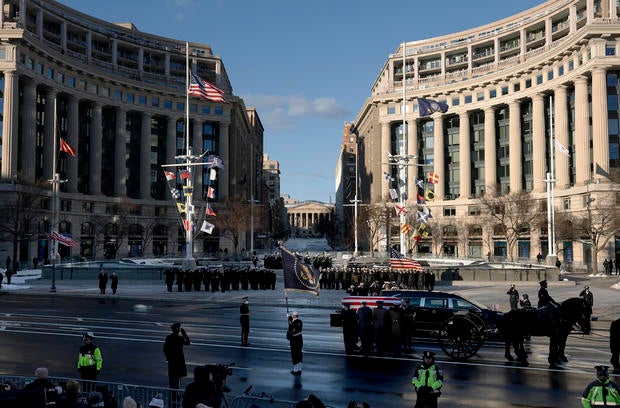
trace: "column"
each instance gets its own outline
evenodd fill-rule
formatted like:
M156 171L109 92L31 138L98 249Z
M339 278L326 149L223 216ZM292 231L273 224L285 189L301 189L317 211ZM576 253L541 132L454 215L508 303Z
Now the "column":
M567 91L566 86L562 85L555 88L554 105L554 136L557 141L568 148L570 148L569 139L567 101ZM557 181L556 186L557 189L564 189L568 188L570 183L569 166L569 157L559 152L554 145L555 153L555 168L554 175Z
M389 122L385 123L381 123L381 154L379 159L379 163L388 162L388 154L391 154L390 147L391 147L390 140L390 123ZM389 183L384 176L382 172L386 172L391 175L391 170L390 166L380 165L381 173L378 177L381 177L381 189L379 197L379 201L384 201L388 200L389 194Z
M220 201L229 196L229 169L231 165L229 153L229 128L230 124L220 122L219 126L220 134L220 156L224 163L224 169L218 169L218 175L219 179L218 186L218 191L216 191L216 197L218 201Z
M459 179L460 187L460 198L467 199L471 196L471 182L472 184L471 169L472 165L471 162L470 139L470 127L469 112L464 112L459 115L459 142L460 180Z
M609 172L609 159L610 155L609 148L609 136L607 114L608 116L606 77L606 70L603 68L596 68L592 70L592 144L593 150L592 154L594 171L597 165L601 167L604 171ZM600 176L603 181L608 181L605 177Z
M411 119L407 121L407 141L408 150L407 154L414 156L412 163L419 164L418 151L419 147L418 146L417 134L418 128L417 119ZM416 179L418 175L418 171L419 167L415 166L409 166L407 170L407 181L408 179L407 188L407 196L408 200L413 207L416 203L416 191L417 193Z
M527 53L527 37L525 28L520 29L520 60L524 62L526 51Z
M55 133L54 129L55 121L54 115L55 113L54 107L57 96L57 90L49 90L46 96L44 130L43 155L43 171L42 175L44 180L51 180L57 169L53 169L53 160L59 148L59 140L54 141ZM56 146L56 151L53 150Z
M610 19L614 20L617 19L617 1L609 0L609 5L608 3L609 9L609 15Z
M577 9L575 4L571 4L569 7L569 31L570 35L574 34L576 32L577 28Z
M151 171L150 155L151 151L151 115L146 112L142 112L141 119L141 130L140 153L140 198L145 199L149 199L151 195L151 179L150 175Z
M444 144L444 134L443 115L439 114L435 114L433 119L434 121L434 172L440 175L439 183L433 185L435 196L437 200L443 200L445 195L445 182L446 178L445 169Z
M485 175L485 192L488 191L493 192L497 185L497 157L496 138L495 115L495 110L492 106L484 110L485 117L484 118L484 131L485 143L484 141L485 155L484 159L485 161L484 167Z
M90 141L89 145L90 149L89 162L89 193L92 195L99 195L101 192L101 164L102 142L102 104L93 101L92 108L92 117Z
M553 40L552 39L552 21L551 17L547 17L545 20L545 46L547 47L551 46Z
M533 169L533 192L542 192L546 191L546 185L543 181L546 177L546 163L545 124L544 97L542 94L537 94L532 97L533 109L532 121L533 131L532 141Z
M115 151L114 155L115 159L114 166L115 177L114 186L114 195L117 197L126 197L127 193L126 189L127 167L126 151L127 143L126 121L127 113L126 111L119 107L116 112L115 146Z
M79 100L76 96L70 95L67 98L68 105L67 120L67 124L68 128L67 137L69 144L76 150L76 157L70 158L67 161L67 190L69 193L73 193L77 192L78 178L78 160L80 152L79 151Z
M203 153L202 149L203 145L202 130L202 122L195 119L193 122L193 155L199 155ZM194 187L194 197L198 197L202 198L202 195L197 195L198 192L202 192L203 186L203 172L206 167L198 166L193 166L192 170L193 174L194 172L192 180Z
M586 0L586 5L587 11L586 9L587 25L592 24L592 23L594 19L594 0Z
M522 145L521 134L520 111L520 105L519 101L510 101L509 104L509 149L510 155L509 159L510 167L510 192L518 192L522 191Z
M575 92L575 127L574 131L575 137L575 170L576 176L575 183L578 185L583 185L585 181L590 179L590 157L589 136L590 132L589 121L588 82L587 78L581 76L576 78L574 82Z
M36 139L36 83L32 81L25 81L24 85L23 96L22 126L23 137L20 154L21 160L21 179L25 184L35 184L35 161Z

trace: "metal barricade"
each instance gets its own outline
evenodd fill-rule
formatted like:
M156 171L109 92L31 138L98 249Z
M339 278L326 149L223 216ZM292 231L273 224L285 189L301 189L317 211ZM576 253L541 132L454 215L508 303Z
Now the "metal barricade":
M276 400L270 397L266 397L247 395L242 395L234 398L229 406L231 408L295 408L298 402L284 401L280 400Z

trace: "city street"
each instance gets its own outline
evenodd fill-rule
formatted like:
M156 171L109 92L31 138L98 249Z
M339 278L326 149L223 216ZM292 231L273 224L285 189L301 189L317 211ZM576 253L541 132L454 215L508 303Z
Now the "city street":
M278 297L282 291L251 291L251 347L240 347L238 307L242 292L215 293L160 293L160 299L142 297L136 290L136 297L91 294L87 296L30 295L15 292L2 296L0 358L3 362L0 374L30 375L36 366L47 365L52 376L71 377L76 376L75 364L82 331L93 330L104 355L103 381L162 386L167 385L166 368L162 352L163 341L172 322L181 320L192 341L186 352L190 375L182 384L190 383L193 366L208 363L236 363L229 381L232 396L239 394L251 384L254 392L265 392L279 399L298 400L314 392L333 407L344 407L349 400L368 401L373 407L412 406L416 399L410 380L414 368L420 361L421 350L434 350L445 375L445 386L441 401L443 406L460 407L529 406L534 407L575 406L582 390L593 377L593 365L609 361L607 321L593 322L594 331L590 336L570 335L567 351L570 361L562 370L550 370L546 362L547 338L533 338L530 347L530 366L525 368L505 363L503 345L487 343L471 361L457 362L446 357L435 343L417 341L415 355L398 357L368 358L344 355L340 329L329 327L330 307L302 296L291 299L304 323L304 371L301 377L292 376L288 343L285 337L286 323L286 307ZM323 302L341 296L335 291L323 291ZM566 288L556 288L556 292L576 290L574 286ZM65 286L60 281L59 292Z

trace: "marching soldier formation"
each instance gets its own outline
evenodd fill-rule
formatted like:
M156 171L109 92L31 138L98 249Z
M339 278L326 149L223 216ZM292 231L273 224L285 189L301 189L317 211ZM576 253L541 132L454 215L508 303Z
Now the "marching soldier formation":
M203 291L208 292L225 292L233 290L274 290L276 286L276 274L273 270L258 268L260 269L254 269L247 266L239 267L202 267L191 270L184 270L180 268L170 268L164 272L166 288L168 292L172 292L176 282L177 292Z

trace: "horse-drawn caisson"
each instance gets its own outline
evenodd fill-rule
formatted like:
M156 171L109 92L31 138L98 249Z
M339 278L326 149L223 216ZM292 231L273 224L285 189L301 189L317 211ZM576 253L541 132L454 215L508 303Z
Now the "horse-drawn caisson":
M467 360L477 353L487 340L501 341L505 342L505 357L510 361L515 361L510 352L513 347L519 363L528 364L525 350L523 343L525 338L531 336L546 336L550 338L549 355L549 364L554 366L565 360L564 349L568 335L577 325L587 333L591 311L586 303L580 298L571 298L558 305L537 309L533 308L516 310L505 313L491 309L479 303L452 293L408 290L389 290L381 292L381 296L349 296L342 299L342 306L357 310L364 301L368 307L375 308L378 301L388 308L396 304L412 309L415 314L415 337L435 337L444 353L453 359ZM335 312L330 319L332 327L342 325L341 314Z

